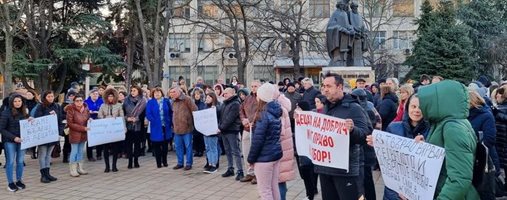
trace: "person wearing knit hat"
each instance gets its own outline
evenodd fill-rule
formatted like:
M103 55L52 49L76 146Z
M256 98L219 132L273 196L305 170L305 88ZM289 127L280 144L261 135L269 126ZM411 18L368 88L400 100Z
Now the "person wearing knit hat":
M280 199L281 197L280 191L278 185L278 180L280 169L280 160L283 155L283 153L280 141L282 123L280 118L283 112L280 104L276 101L274 101L277 90L276 86L266 83L257 89L258 108L255 116L251 140L251 145L247 160L250 165L254 167L254 169L257 181L257 189L261 199Z
M259 99L267 103L268 103L274 100L274 95L273 95L277 90L277 89L274 85L269 83L265 83L259 87L257 91L257 95L258 99Z

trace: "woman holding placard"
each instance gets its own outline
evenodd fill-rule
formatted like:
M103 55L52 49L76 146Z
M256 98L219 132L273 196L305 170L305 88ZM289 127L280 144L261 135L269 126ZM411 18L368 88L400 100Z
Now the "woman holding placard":
M65 108L67 124L69 128L69 139L71 146L71 151L69 160L70 176L77 177L81 175L86 175L87 173L83 168L83 151L85 144L87 140L87 131L90 129L87 127L87 123L90 119L90 112L87 105L83 101L85 97L81 94L76 94L73 103Z
M55 97L54 92L49 90L43 93L41 100L41 104L38 104L31 112L32 117L36 118L51 115L57 115L58 132L62 137L64 134L64 126L62 116L62 110L59 104L55 103ZM42 183L48 183L52 181L56 181L58 179L50 174L51 155L55 145L59 143L59 141L55 141L57 142L53 142L37 146L38 151L37 151Z
M7 189L13 193L19 189L24 189L25 185L22 180L23 174L24 164L24 158L25 150L21 150L20 125L19 121L29 118L28 110L23 102L23 98L20 94L15 94L9 98L9 108L4 110L1 114L0 121L0 131L2 136L2 140L4 144L6 160L5 169L8 185ZM15 184L12 176L14 163L16 163L16 178L17 182Z
M406 102L404 110L404 114L402 120L403 121L393 122L387 127L386 131L390 133L404 137L410 138L414 138L419 141L423 139L428 133L429 129L429 122L425 121L421 111L419 107L419 99L416 95L412 95L406 99ZM397 200L401 199L397 192L385 186L383 200ZM373 146L373 139L372 135L367 136L367 141L369 145Z
M173 114L172 107L168 98L164 98L162 89L157 87L151 91L151 95L153 98L148 101L146 108L146 117L149 121L150 131L150 139L152 143L153 151L155 155L157 168L161 168L163 164L163 167L168 167L167 157L168 151L168 143L173 135L171 125L172 127L172 118Z
M204 136L204 140L206 152L207 163L205 167L204 168L204 173L211 174L216 172L218 167L219 159L219 152L220 152L218 144L218 135L219 134L215 135ZM217 119L221 118L218 115L220 112L220 107L216 94L212 92L206 95L205 103L208 109L209 108L216 108L217 111Z
M99 110L98 117L100 119L109 118L124 117L124 112L122 108L122 104L118 102L119 96L118 90L111 88L105 91L103 95L104 102L101 106ZM104 144L103 155L105 164L105 168L104 172L106 173L110 172L111 168L110 169L109 155L113 154L112 155L112 172L117 172L118 171L117 167L117 163L118 155L121 153L123 141L118 141L120 142L115 142L107 144Z

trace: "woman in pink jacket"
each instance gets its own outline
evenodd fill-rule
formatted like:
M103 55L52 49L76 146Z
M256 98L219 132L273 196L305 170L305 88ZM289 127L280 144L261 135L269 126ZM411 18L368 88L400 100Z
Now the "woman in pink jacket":
M286 198L287 187L286 182L295 179L295 165L293 140L292 136L293 134L291 128L290 120L288 111L291 109L291 101L278 91L274 93L275 97L282 108L282 116L281 118L282 126L280 138L281 148L282 146L283 155L280 160L279 179L279 188L281 196L281 200L285 200Z

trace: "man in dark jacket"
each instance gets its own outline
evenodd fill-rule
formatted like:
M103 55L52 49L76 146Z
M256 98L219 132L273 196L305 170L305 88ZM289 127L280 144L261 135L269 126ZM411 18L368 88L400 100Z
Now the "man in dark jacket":
M313 84L313 80L310 78L304 78L302 82L305 90L303 94L303 98L302 100L307 102L310 104L310 108L313 109L317 108L316 107L315 103L315 99L317 95L321 94L321 92L314 87Z
M239 97L235 94L235 90L232 88L226 88L223 94L225 99L222 106L221 116L219 122L219 131L221 135L224 145L228 163L228 170L221 177L229 177L234 175L234 170L233 161L235 161L237 169L237 173L236 180L238 181L244 177L243 170L243 161L241 158L241 152L239 144L239 133L241 129L241 121L239 116L240 110L240 106Z
M287 83L287 91L283 94L290 100L291 104L291 109L289 112L289 116L291 123L291 129L293 133L295 131L294 120L294 111L299 102L302 100L302 95L297 92L294 84L293 83L289 83L288 85Z
M344 79L340 76L335 74L327 73L323 82L323 92L327 99L325 103L325 114L335 117L345 119L347 128L350 133L349 162L349 171L316 165L314 171L320 175L322 198L324 200L340 200L357 199L359 195L357 181L361 168L359 162L359 156L361 145L365 144L366 135L372 132L372 128L366 112L361 107L356 100L349 95L343 92Z

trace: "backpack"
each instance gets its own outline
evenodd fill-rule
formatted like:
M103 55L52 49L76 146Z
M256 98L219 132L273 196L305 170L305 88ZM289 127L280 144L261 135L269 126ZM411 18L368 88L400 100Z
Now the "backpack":
M486 176L492 172L494 175L495 169L490 156L489 157L489 152L488 148L482 141L481 136L474 132L477 138L476 150L474 156L473 176L472 180L472 184L478 191L480 190L484 190L483 184L485 184L485 181L483 181ZM444 128L447 123L452 121L458 123L460 123L458 121L454 120L450 120L446 122L445 122L443 126Z

